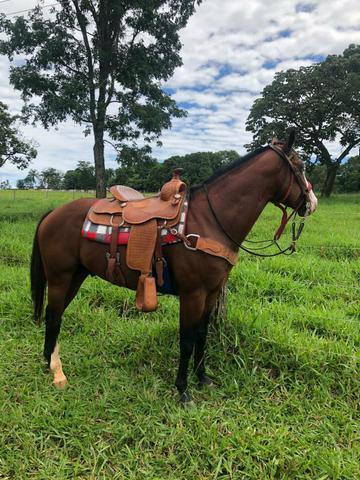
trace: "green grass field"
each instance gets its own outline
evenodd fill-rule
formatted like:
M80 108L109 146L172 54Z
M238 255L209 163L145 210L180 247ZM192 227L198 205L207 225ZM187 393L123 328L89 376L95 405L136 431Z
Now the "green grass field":
M12 192L0 192L0 479L185 479L360 479L359 366L360 317L360 195L339 196L320 202L318 210L307 222L296 255L261 260L242 253L229 281L228 317L217 330L211 329L208 341L208 369L219 385L215 390L198 390L193 378L190 383L196 402L196 408L185 410L178 405L174 382L178 359L178 304L176 298L162 296L158 312L142 316L135 311L132 292L119 289L96 278L88 279L65 314L60 339L63 365L70 384L64 392L53 389L42 356L44 326L33 325L29 289L29 258L36 221L44 211L72 199L73 193L17 192L14 201ZM280 219L278 210L271 206L266 210L253 231L252 238L265 238L273 233Z

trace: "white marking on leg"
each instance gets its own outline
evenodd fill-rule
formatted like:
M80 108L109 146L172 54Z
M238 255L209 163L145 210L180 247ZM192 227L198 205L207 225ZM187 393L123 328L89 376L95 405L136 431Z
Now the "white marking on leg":
M63 389L65 386L67 382L66 376L64 374L62 369L62 365L59 354L59 345L57 341L53 352L51 355L50 366L50 370L53 375L53 383L56 388Z

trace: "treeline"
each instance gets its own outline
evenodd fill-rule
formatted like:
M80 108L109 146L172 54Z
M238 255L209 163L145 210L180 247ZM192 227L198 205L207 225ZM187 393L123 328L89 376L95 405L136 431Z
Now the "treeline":
M193 185L201 182L210 176L216 170L240 158L239 154L234 151L222 151L218 152L201 152L180 156L173 156L161 163L149 155L144 156L136 160L126 161L117 169L106 169L105 180L107 187L117 184L125 184L142 191L153 192L158 190L164 182L170 179L174 168L183 168L184 172L182 177L188 185ZM79 161L75 169L62 172L54 168L49 168L38 171L34 169L29 170L27 176L17 182L17 189L37 189L94 190L96 186L96 179L94 166L90 162Z
M114 169L106 169L105 178L107 187L117 184L124 184L145 192L157 192L164 182L171 178L172 172L175 167L183 168L183 179L189 185L194 185L200 183L213 174L216 170L229 164L240 158L239 154L234 151L222 151L218 152L199 152L181 156L173 156L161 163L149 156L133 161L125 162L121 167ZM17 181L17 189L35 189L94 190L96 186L95 168L90 162L79 161L75 169L62 172L54 168L49 168L39 171L31 169L25 178ZM346 163L342 164L336 177L334 191L340 193L360 192L360 155L348 159ZM320 191L326 177L326 169L324 165L309 165L308 170L308 175L314 186L315 191Z

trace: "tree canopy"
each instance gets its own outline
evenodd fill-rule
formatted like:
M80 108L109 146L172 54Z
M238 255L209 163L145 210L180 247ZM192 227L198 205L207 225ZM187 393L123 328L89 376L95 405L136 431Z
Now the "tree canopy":
M264 89L260 97L254 102L247 121L246 128L254 134L250 148L263 144L273 136L287 136L286 131L291 127L295 127L297 134L297 144L309 161L311 155L316 155L316 161L326 166L326 175L322 189L322 194L328 197L331 193L337 172L341 163L344 159L355 146L360 144L360 46L351 45L340 55L329 55L324 62L301 68L297 70L291 69L277 73L273 82ZM329 144L335 141L342 150L336 157L332 156L329 149Z
M29 13L27 18L20 16L13 20L0 16L0 33L5 33L6 39L0 41L0 53L5 54L13 61L18 54L25 56L25 62L11 66L10 83L20 91L25 102L24 111L35 122L41 122L46 129L69 118L77 123L85 125L85 134L93 133L97 196L105 196L104 135L108 135L119 152L123 148L136 148L140 139L148 145L159 137L162 130L171 127L171 116L180 117L184 113L161 87L161 82L169 78L177 66L181 65L179 32L186 24L200 0L59 0L46 18L40 5Z
M6 105L0 101L0 167L2 167L7 161L15 165L20 169L26 168L31 161L36 157L37 153L36 149L33 143L24 139L21 134L17 126L19 116L10 114Z

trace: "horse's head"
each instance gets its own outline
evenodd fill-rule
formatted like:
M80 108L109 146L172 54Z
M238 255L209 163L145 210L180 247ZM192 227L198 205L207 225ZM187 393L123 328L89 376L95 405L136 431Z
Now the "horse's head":
M314 212L317 207L318 200L313 191L311 183L307 179L305 173L305 164L293 148L292 149L295 138L295 132L292 131L286 144L279 142L275 137L269 146L281 156L288 166L288 172L284 180L284 184L279 192L273 200L274 204L283 204L292 208L301 216L307 216Z

